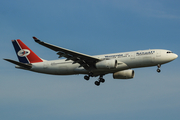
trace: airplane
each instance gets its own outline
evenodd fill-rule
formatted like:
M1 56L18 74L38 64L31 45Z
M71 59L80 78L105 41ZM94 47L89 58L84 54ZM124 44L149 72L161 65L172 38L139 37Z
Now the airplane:
M23 43L20 39L12 40L12 43L16 52L19 61L17 61L9 59L3 59L5 60L12 63L16 65L15 67L20 69L27 70L40 73L55 75L66 75L85 74L84 79L89 81L90 77L97 77L99 76L98 80L94 82L96 84L95 85L99 86L100 84L105 82L105 79L102 77L107 74L112 74L114 79L130 79L134 78L135 72L131 69L134 68L139 68L144 67L157 66L157 72L160 73L161 71L160 69L161 65L170 62L174 60L178 57L178 55L169 50L159 49L140 50L136 51L119 53L107 54L91 56L60 47L44 42L35 37L33 37L34 41L39 44L48 48L56 52L59 57L59 58L63 57L67 59L50 60L52 61L45 60L36 55L30 48Z

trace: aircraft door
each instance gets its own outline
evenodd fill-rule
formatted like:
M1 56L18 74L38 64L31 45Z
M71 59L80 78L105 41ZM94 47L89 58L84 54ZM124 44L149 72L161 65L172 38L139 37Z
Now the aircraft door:
M135 53L134 52L130 54L130 57L131 59L135 59Z
M43 64L43 69L47 69L48 68L48 64L46 63Z
M161 51L156 51L156 57L161 57Z
M158 62L161 58L161 51L157 50L155 54L154 56L153 54L152 61L152 62L156 64L157 62L158 64Z

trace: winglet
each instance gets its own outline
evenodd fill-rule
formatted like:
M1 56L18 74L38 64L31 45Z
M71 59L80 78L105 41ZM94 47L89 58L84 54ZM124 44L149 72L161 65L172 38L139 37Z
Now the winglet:
M34 36L33 35L33 39L36 40L34 41L38 43L41 42L39 39Z

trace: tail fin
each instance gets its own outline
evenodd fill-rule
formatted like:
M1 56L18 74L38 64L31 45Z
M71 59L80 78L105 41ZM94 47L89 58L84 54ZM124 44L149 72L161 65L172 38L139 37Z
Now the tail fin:
M12 40L13 45L16 52L18 58L20 62L25 63L29 63L27 64L33 63L42 62L44 61L40 58L28 47L19 39L15 40Z

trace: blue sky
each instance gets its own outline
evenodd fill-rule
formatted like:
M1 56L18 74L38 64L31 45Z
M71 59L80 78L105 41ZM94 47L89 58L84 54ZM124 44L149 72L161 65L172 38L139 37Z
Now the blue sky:
M59 58L55 52L37 44L33 41L32 36L35 36L44 41L69 49L91 55L121 52L156 48L163 49L168 49L180 55L179 41L180 37L180 10L179 6L180 2L177 0L172 1L164 0L107 0L70 0L66 1L56 0L33 0L29 1L19 0L2 0L0 3L0 38L1 42L0 46L1 50L0 71L0 119L5 120L33 120L42 120L56 119L77 120L81 119L92 120L96 119L113 120L119 119L130 120L157 120L161 119L168 120L175 120L180 119L180 99L179 92L180 94L179 58L172 62L161 66L162 73L158 74L155 67L135 69L135 78L131 80L114 80L111 74L105 76L106 82L98 87L94 85L94 81L98 78L93 78L88 82L83 79L83 75L63 76L55 76L36 73L15 69L13 64L7 62L2 59L7 58L17 60L11 41L13 39L20 39L26 44L38 55L44 59L51 60Z

